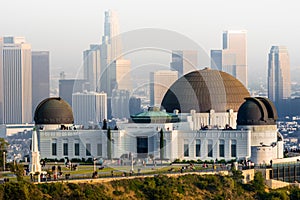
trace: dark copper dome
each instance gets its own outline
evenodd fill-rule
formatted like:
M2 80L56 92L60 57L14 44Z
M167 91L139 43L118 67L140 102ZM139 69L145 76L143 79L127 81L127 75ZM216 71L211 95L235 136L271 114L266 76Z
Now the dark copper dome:
M204 69L191 72L185 75L176 81L169 89L165 95L162 102L162 107L168 112L173 112L173 110L178 109L182 113L189 113L193 108L197 112L208 112L213 109L217 112L225 112L231 109L236 112L244 101L244 97L249 97L250 95L248 91L242 83L234 77L227 73L221 71L208 69Z
M247 100L243 103L238 111L237 121L237 125L276 125L276 121L278 117L276 109L274 105L269 99L261 97L251 97L245 99Z
M74 122L73 114L71 106L65 101L59 97L54 97L56 98L48 98L42 101L37 107L35 111L34 118L35 124L73 124Z

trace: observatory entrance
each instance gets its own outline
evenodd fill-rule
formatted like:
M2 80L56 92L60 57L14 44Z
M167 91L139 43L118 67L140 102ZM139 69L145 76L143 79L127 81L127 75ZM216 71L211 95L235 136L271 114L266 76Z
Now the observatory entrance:
M148 157L148 137L137 137L137 157L141 158L145 158Z

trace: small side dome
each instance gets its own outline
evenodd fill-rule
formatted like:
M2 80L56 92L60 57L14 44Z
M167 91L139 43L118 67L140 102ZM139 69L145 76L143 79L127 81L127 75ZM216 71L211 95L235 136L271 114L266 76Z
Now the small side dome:
M276 125L276 121L278 118L277 111L274 105L269 99L261 97L248 97L250 98L245 98L246 101L241 105L238 111L237 120L237 125Z
M74 122L73 114L71 106L65 101L61 98L59 97L56 97L52 98L48 98L42 101L37 107L35 111L34 118L35 124L73 124Z

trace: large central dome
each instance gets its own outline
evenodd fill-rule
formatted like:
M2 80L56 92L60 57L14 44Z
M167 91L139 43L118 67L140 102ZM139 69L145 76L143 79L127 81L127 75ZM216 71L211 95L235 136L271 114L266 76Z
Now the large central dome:
M211 110L215 110L217 112L225 112L231 109L235 112L237 112L240 106L244 102L244 98L251 96L248 91L242 83L234 77L227 73L221 71L208 69L204 69L191 72L185 75L176 81L169 89L166 93L163 99L162 103L162 107L168 112L173 112L176 108L182 113L188 113L192 110L196 110L196 112L208 112Z

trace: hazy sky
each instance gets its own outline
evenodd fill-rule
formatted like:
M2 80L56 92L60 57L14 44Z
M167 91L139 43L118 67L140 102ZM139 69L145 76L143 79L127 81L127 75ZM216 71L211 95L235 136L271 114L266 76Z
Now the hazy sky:
M178 32L194 40L208 52L213 48L221 48L222 31L230 29L244 29L248 31L248 65L249 81L254 81L258 74L264 79L267 71L267 55L271 45L284 45L288 47L291 61L291 67L293 71L300 68L300 59L299 55L300 49L300 15L298 2L293 0L253 0L249 1L237 0L168 0L154 0L148 1L136 0L48 0L2 0L0 16L0 35L25 36L27 41L32 44L32 50L50 50L51 56L52 77L61 71L65 71L68 77L74 76L71 73L82 65L82 53L92 43L99 43L103 32L104 11L110 9L116 10L119 16L121 33L141 28L163 28Z

